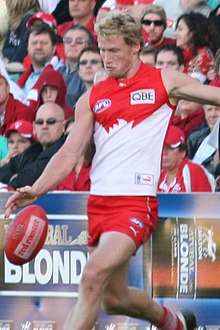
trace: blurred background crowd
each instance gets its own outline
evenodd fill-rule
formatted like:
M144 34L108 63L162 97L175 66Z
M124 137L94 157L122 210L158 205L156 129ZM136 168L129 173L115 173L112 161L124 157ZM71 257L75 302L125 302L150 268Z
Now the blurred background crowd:
M201 83L220 87L220 2L216 0L203 1L199 0L49 0L0 0L0 179L0 192L14 190L22 186L33 184L43 171L50 159L64 143L73 125L75 106L81 95L101 80L108 78L108 74L103 65L97 42L97 37L94 30L95 23L110 11L115 10L125 11L138 18L142 23L144 43L140 53L140 59L147 65L154 66L159 69L167 68L173 70L177 70L189 75ZM209 104L204 105L180 99L164 144L161 175L158 185L158 192L220 192L220 160L219 156L220 140L219 130L220 120L220 108ZM90 187L89 175L95 148L92 140L85 155L79 162L74 170L53 190L89 191Z

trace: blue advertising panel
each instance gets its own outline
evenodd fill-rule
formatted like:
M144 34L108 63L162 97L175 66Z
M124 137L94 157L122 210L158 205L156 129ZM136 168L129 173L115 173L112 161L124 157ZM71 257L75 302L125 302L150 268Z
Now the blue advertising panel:
M158 228L151 239L131 260L129 271L129 285L144 289L159 302L175 310L190 308L197 313L200 329L220 329L220 254L219 250L220 242L220 214L219 193L215 194L165 194L159 195L159 217ZM63 323L68 313L75 303L78 296L78 287L84 267L89 256L87 249L87 221L86 208L88 193L58 193L54 192L42 196L36 203L44 208L49 218L49 225L47 239L43 248L31 262L22 266L12 265L6 258L3 247L5 234L9 220L3 219L4 205L10 193L0 193L0 211L1 215L0 230L0 330L55 330L62 329ZM101 313L94 330L150 330L150 325L145 322L121 316L109 316Z

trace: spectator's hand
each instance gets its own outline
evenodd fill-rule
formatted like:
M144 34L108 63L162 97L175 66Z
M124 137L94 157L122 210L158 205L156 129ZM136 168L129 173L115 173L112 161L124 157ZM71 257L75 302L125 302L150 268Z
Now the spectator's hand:
M211 81L216 77L215 67L214 69L214 62L212 66L211 64L210 67L207 73L207 78L210 82Z
M14 151L12 152L10 152L5 158L1 160L1 166L7 164L10 160L11 158L16 156L17 154L18 156L18 152Z
M18 188L16 192L10 197L6 203L5 208L6 209L5 213L5 217L8 218L12 212L16 210L17 208L25 206L30 204L34 202L38 197L33 187L29 186L26 186L22 188Z

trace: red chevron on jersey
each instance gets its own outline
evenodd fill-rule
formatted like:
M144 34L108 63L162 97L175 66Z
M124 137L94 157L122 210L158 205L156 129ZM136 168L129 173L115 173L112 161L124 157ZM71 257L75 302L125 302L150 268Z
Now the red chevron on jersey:
M128 123L133 121L132 128L148 117L161 106L164 104L164 97L169 105L169 101L164 88L159 88L161 80L160 71L152 67L147 67L146 65L142 64L136 74L131 79L121 80L117 80L111 77L93 87L90 100L91 102L91 107L95 114L95 118L109 133L109 128L113 128L115 125L119 125L118 120L120 119L125 121ZM156 73L156 79L154 78Z

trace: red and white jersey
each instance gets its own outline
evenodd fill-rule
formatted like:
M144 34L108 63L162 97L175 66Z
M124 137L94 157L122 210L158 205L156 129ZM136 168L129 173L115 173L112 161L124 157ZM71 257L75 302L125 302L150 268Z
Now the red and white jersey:
M125 80L117 80L110 77L96 85L92 89L90 99L90 106L94 114L95 122L94 133L94 137L96 148L96 153L93 160L91 175L91 194L98 195L127 195L140 196L144 195L155 196L156 194L161 167L161 157L164 140L174 107L170 103L161 76L161 70L146 65L142 63L134 76Z
M178 172L176 176L169 186L168 186L166 182L167 174L166 170L162 169L158 187L158 192L176 192L174 193L183 192L215 192L215 182L214 178L211 174L207 172L205 168L198 164L194 163L187 158L185 158L179 167Z

